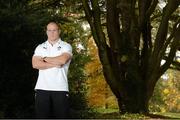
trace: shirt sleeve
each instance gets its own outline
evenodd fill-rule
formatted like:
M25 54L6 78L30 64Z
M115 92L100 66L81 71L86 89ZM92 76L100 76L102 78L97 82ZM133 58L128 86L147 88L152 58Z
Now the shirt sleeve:
M42 56L42 52L41 47L39 44L35 49L33 57L34 56Z
M67 44L63 47L62 52L63 53L68 53L72 56L73 56L72 51L72 46L69 44Z

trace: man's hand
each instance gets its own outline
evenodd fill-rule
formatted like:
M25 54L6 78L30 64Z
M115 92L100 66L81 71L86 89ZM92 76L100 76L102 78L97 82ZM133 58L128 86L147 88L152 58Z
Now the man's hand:
M56 65L60 67L67 63L71 58L71 55L68 53L62 53L64 54L54 57L44 57L43 60L44 62L48 62L47 63Z
M33 56L32 59L32 66L33 68L41 70L50 68L55 67L60 67L58 65L49 63L45 61L42 57L38 56Z

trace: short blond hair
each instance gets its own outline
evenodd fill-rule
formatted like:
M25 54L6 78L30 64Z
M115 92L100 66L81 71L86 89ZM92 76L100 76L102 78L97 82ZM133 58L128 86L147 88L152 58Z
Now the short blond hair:
M49 22L46 27L46 29L48 25L52 24L57 26L58 30L60 30L60 25L58 23L54 22Z

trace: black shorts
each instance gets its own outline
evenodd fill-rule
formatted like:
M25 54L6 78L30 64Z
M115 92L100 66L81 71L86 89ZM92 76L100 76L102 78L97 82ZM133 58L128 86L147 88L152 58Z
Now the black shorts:
M35 108L36 118L69 118L69 93L65 91L52 91L40 90L36 90L35 97Z

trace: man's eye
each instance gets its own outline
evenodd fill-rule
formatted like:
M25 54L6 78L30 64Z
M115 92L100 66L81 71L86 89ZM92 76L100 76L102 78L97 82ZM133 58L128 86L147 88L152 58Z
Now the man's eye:
M59 30L47 30L47 32L57 32Z

